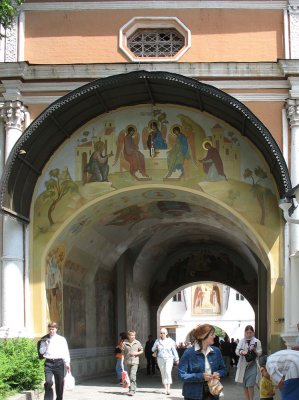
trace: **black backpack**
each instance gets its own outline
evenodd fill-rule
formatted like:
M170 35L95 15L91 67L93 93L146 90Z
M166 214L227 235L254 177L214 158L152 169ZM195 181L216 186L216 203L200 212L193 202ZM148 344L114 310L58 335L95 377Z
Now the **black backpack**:
M39 340L37 342L37 348L38 358L42 360L44 360L44 358L43 354L41 354L39 350L41 345L41 342L47 340L49 338L49 334L48 334L44 336Z

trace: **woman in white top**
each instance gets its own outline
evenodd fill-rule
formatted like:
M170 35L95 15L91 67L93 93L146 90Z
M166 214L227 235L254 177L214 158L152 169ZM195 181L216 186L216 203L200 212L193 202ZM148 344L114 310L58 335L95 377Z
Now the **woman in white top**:
M261 377L258 362L258 358L262 353L261 341L254 336L254 329L251 325L245 326L244 338L240 340L235 352L239 357L235 379L236 382L244 384L243 385L245 400L254 400L254 387L259 381ZM250 351L254 353L255 358L250 361L246 360L246 356Z
M179 358L174 340L168 337L168 332L166 328L161 328L160 333L160 338L156 340L152 349L153 352L157 352L157 360L158 364L161 374L162 382L164 386L165 390L165 394L170 395L170 386L172 382L172 377L171 375L174 362L178 366Z

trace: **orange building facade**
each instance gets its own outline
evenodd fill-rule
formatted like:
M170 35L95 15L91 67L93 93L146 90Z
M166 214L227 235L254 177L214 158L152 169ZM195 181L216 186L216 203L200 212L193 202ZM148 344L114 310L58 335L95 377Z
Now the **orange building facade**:
M120 331L134 327L143 341L158 328L160 307L179 289L198 282L217 282L233 287L248 299L255 310L257 331L267 352L293 345L299 316L296 304L296 286L299 280L298 263L299 236L296 203L296 188L298 184L299 84L299 1L233 1L29 1L21 6L16 23L0 42L1 163L2 167L1 200L2 217L1 336L23 334L42 336L49 319L56 319L69 340L76 375L87 376L112 368L115 362L110 352ZM152 133L154 120L160 133Z

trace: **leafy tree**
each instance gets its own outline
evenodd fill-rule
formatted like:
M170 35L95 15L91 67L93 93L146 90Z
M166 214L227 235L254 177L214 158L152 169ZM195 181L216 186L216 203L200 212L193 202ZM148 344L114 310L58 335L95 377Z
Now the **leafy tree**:
M78 186L72 179L67 168L60 172L60 168L51 169L49 173L50 179L45 182L46 189L42 195L43 200L51 200L50 206L48 210L48 219L51 225L55 224L54 223L52 215L55 208L58 202L69 192L74 192L78 190Z
M259 184L262 180L267 178L268 177L266 172L259 166L254 169L254 173L251 169L247 168L246 168L242 176L246 179L251 179L252 181L252 186L251 190L253 193L254 197L256 197L261 209L261 214L260 223L261 225L265 225L265 212L266 214L265 205L265 197L270 193L269 189L263 187Z
M5 30L9 28L13 25L14 20L17 15L18 11L18 6L19 6L26 0L1 0L0 3L0 25L2 25ZM6 36L0 33L0 39L4 37Z

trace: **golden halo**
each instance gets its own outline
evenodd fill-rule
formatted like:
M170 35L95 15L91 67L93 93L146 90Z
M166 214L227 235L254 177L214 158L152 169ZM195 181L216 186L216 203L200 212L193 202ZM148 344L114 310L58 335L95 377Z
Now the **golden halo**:
M205 140L204 142L203 140L202 146L204 150L208 150L208 147L207 149L206 144L209 143L212 147L212 142L209 140Z
M135 133L137 132L137 130L136 125L131 124L127 126L126 129L126 133L128 133L129 128L133 128Z
M149 129L152 129L152 126L151 126L154 121L157 125L158 130L159 128L159 122L155 119L153 119L149 121L148 126Z
M178 124L175 124L171 126L170 130L171 134L174 134L173 130L175 129L173 128L179 128L180 132L183 133L182 128L182 126Z

